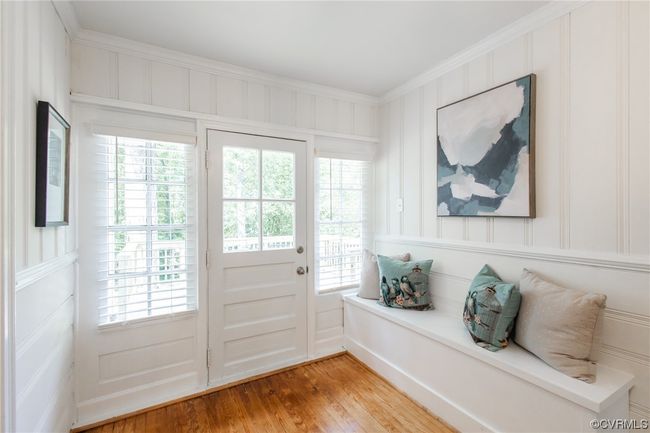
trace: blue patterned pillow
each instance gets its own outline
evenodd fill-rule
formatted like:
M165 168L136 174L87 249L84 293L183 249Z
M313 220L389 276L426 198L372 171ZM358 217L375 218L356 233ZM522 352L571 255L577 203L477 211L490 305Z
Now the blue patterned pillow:
M520 306L521 296L517 287L513 284L503 282L500 278L487 264L481 270L472 281L465 303L463 318L465 324L476 344L488 350L496 351L508 346L508 339L513 327Z
M416 261L410 261L406 262L388 257L379 255L377 257L380 276L380 283L381 295L378 303L385 306L397 308L421 310L426 310L431 308L431 300L429 288L429 274L432 264L432 260Z

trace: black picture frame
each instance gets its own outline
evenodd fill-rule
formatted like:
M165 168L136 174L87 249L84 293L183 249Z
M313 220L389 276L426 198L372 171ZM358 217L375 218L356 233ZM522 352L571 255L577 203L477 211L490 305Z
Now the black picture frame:
M70 147L70 125L63 117L49 102L38 100L36 122L36 150L35 185L35 227L42 227L63 226L69 224Z

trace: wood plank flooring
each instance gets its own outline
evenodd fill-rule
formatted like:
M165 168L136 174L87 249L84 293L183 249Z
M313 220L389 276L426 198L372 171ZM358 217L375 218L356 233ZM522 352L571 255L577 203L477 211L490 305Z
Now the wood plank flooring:
M132 433L136 432L153 433L224 432L233 433L345 433L349 432L370 433L454 433L452 429L436 418L348 354L305 365L263 378L155 409L87 430L92 433Z

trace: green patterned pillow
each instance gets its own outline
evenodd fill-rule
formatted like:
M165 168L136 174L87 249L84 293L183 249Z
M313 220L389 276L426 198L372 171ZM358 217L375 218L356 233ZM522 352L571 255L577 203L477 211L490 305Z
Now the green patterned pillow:
M513 284L503 282L500 277L486 264L472 281L465 303L463 318L465 324L476 344L491 351L496 351L508 346L508 338L511 332L520 306L521 296L517 287Z
M432 264L432 260L416 261L410 261L406 262L388 257L379 255L377 257L380 276L380 283L381 295L378 303L385 306L405 309L426 310L431 308L431 299L429 289L429 274Z

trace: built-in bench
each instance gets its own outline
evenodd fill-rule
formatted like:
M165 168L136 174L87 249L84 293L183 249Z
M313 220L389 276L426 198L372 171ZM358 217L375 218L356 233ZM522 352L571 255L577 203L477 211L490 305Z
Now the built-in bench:
M499 352L491 352L475 345L459 317L452 317L435 310L422 312L385 308L373 301L360 298L355 295L346 295L344 299L344 317L345 345L348 351L382 375L417 401L461 431L562 432L594 431L589 424L592 419L628 418L628 395L634 378L631 374L599 365L595 384L588 384L564 375L514 343Z

